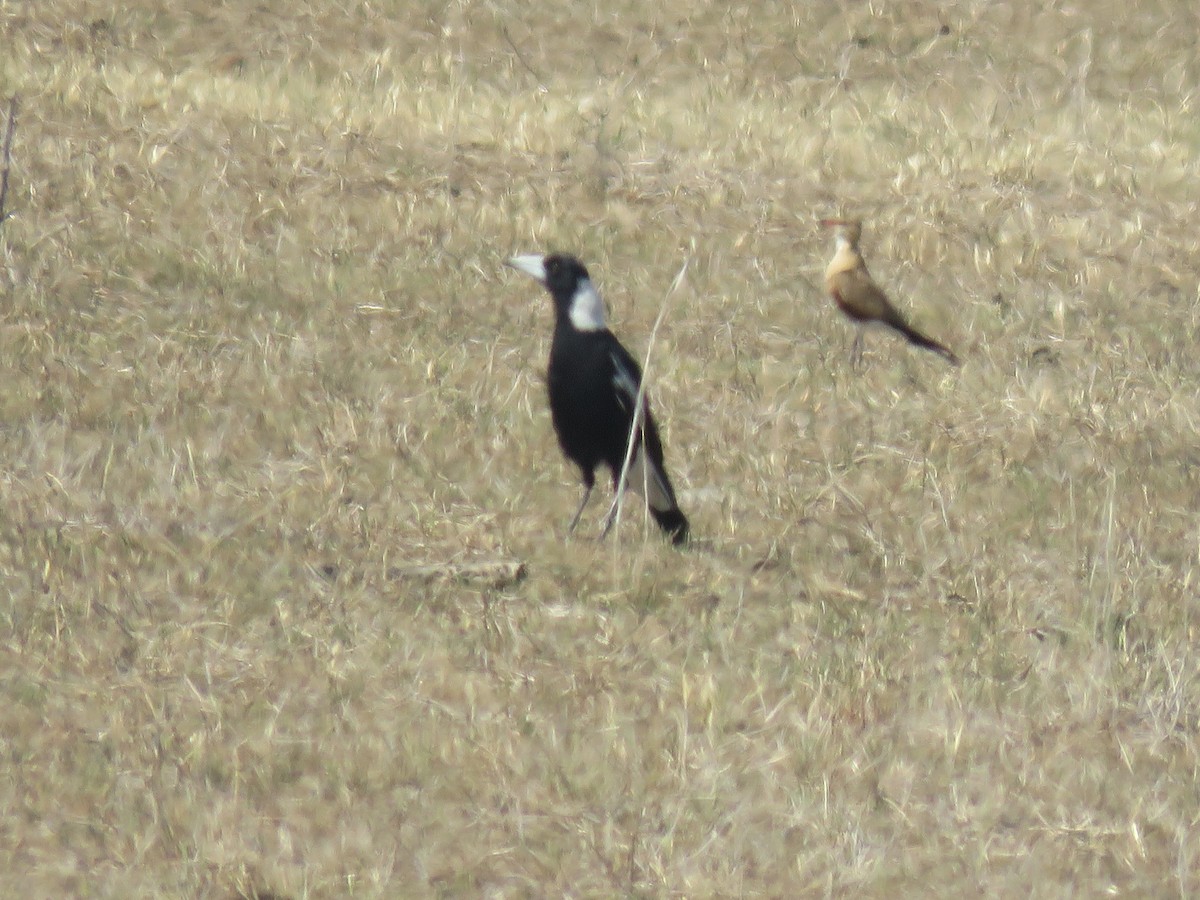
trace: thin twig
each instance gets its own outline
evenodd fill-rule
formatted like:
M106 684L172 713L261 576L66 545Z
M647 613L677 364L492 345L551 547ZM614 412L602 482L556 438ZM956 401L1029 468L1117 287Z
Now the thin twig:
M8 215L5 210L11 163L11 150L15 129L17 112L19 105L19 95L14 95L10 100L6 131L3 149L3 168L0 174L0 225L4 222Z
M511 36L506 26L502 26L501 30L502 34L519 61L524 67L535 79L538 82L538 86L543 93L548 93L549 89L542 77L527 60Z
M641 444L640 437L646 406L645 395L650 363L650 356L658 330L666 315L669 301L681 285L690 261L690 257L685 259L663 300L657 319L652 328L642 368L643 374L635 402L635 410L630 430L626 453L618 481L616 493L616 507L612 525L618 532L628 480L628 474L635 452L635 445ZM648 494L648 487L644 484L641 489ZM643 468L649 477L649 466Z

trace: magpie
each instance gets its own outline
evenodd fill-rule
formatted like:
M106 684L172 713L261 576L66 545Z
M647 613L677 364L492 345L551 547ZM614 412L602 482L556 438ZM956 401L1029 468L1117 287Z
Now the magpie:
M615 492L633 435L634 415L642 378L640 366L605 325L604 304L582 262L568 254L541 255L533 254L512 257L507 264L539 281L551 293L555 313L555 324L546 377L552 422L563 454L579 467L585 491L567 530L573 532L590 498L595 482L595 471L601 464L609 466ZM645 497L652 518L677 546L688 541L689 523L678 505L672 484L665 469L662 440L644 394L641 419L629 469L627 487ZM602 537L610 530L618 504L616 498L605 520Z

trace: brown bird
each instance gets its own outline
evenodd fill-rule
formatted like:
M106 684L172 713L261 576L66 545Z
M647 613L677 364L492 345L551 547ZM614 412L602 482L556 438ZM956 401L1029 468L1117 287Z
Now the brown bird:
M863 325L878 321L901 333L910 343L936 352L952 364L959 365L958 357L945 346L914 329L892 304L882 289L877 286L867 268L858 247L863 226L860 220L822 219L820 225L834 229L836 244L835 253L825 273L827 289L842 312L859 325L851 352L852 363L857 364L862 358Z

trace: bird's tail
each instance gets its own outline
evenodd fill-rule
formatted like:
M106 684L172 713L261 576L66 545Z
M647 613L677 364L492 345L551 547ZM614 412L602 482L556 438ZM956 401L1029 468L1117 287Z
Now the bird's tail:
M960 360L952 351L940 343L916 330L902 320L888 322L908 339L910 343L927 349L940 355L953 365L960 366Z
M650 511L655 521L665 534L669 536L673 545L680 546L686 544L689 538L689 522L677 505L672 509L665 511L660 511L651 507Z
M679 508L672 485L665 471L653 458L649 458L643 446L636 452L628 474L627 487L645 497L650 512L656 523L671 539L674 545L679 546L687 542L689 535L689 522ZM648 459L649 465L644 464Z

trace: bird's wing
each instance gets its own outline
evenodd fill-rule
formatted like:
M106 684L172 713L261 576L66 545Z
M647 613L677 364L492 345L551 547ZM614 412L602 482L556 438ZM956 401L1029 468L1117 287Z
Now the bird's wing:
M856 268L838 273L830 278L830 290L839 304L850 315L856 318L866 319L889 320L895 315L895 311L886 295L874 282L864 268Z
M635 406L641 380L640 369L635 362L623 348L618 345L610 353L610 359L613 369L612 381L618 405L631 416Z
M650 412L648 402L643 394L643 417L641 430L642 438L635 449L629 470L627 484L629 488L644 496L651 507L659 511L669 511L677 507L673 492L662 468L663 450L656 424ZM641 379L640 367L619 344L611 353L614 374L612 380L618 404L629 414L631 423ZM649 466L645 463L649 456Z

